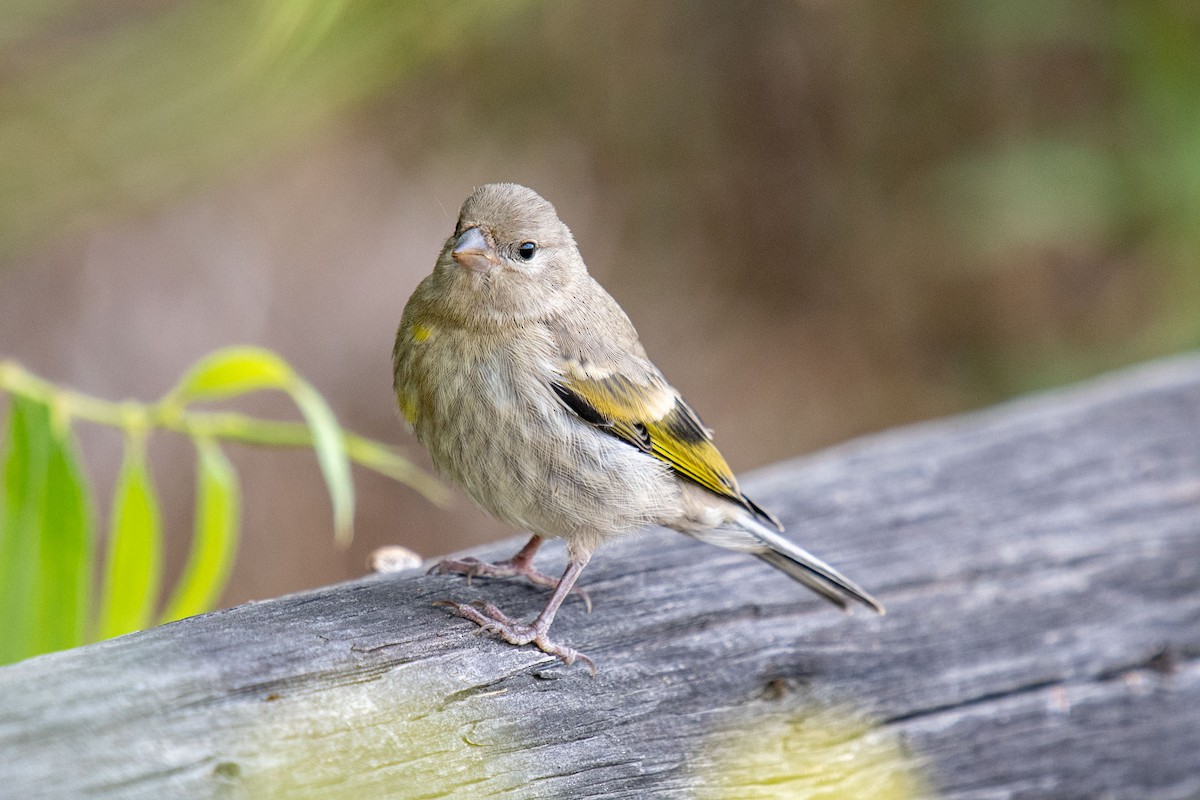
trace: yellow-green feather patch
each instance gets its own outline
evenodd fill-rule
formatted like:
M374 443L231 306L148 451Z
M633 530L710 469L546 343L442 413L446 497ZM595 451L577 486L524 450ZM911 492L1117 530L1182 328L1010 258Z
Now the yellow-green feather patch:
M669 464L676 472L715 493L744 504L731 469L713 443L709 433L689 406L664 383L639 384L617 374L595 379L580 378L577 372L553 387L560 398L584 420Z
M411 425L415 425L418 418L417 406L413 399L401 392L397 392L397 399L398 405L406 421Z

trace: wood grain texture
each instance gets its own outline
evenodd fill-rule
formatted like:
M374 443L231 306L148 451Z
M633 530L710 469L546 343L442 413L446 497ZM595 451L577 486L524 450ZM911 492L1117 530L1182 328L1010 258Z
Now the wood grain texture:
M582 578L597 607L590 616L574 598L561 611L553 632L597 660L600 675L476 635L470 625L431 605L435 599L488 597L514 615L533 616L544 592L518 583L407 573L379 576L224 611L0 669L0 798L419 797L913 797L927 792L958 800L1017 798L1200 799L1200 359L1189 356L1128 371L1078 389L1019 401L982 413L890 432L762 471L746 482L751 494L782 517L790 535L874 592L888 607L888 616L842 615L754 558L714 549L670 532L650 531L600 551ZM496 558L517 548L516 540L475 553ZM562 567L560 549L539 561L549 571Z

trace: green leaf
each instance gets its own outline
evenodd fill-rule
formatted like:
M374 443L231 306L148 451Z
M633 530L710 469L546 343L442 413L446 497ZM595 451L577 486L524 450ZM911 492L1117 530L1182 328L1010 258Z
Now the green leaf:
M301 411L310 429L318 461L331 496L336 540L344 545L351 539L354 513L354 493L343 431L325 400L279 356L263 348L240 346L223 349L203 359L191 369L168 396L168 403L185 404L192 401L218 399L258 390L276 389L288 392Z
M89 494L70 428L65 424L53 427L43 498L40 580L32 603L36 617L35 652L49 652L79 645L85 641L91 589L92 529Z
M211 354L193 366L168 396L177 403L184 404L192 401L221 399L258 390L271 389L288 390L297 377L291 367L275 353L261 348L246 346L224 348Z
M197 482L195 528L191 550L186 567L161 621L166 622L205 612L214 608L227 582L236 554L239 531L240 495L237 475L232 465L213 441L206 439L197 439Z
M151 624L160 583L162 562L160 516L152 480L146 465L144 437L132 435L127 439L125 457L115 491L98 631L98 638L108 638L144 628Z
M352 536L355 499L344 435L332 411L322 397L311 385L297 378L289 391L304 416L310 428L318 461L330 493L333 508L336 540L341 545L348 544Z
M7 450L4 462L2 508L0 516L0 619L0 664L11 663L33 655L37 621L33 601L40 572L40 546L44 494L51 447L50 415L47 405L18 396L12 396L8 423Z

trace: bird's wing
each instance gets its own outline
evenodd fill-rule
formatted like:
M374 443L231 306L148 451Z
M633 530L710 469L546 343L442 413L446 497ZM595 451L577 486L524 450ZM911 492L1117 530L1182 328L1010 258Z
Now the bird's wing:
M730 467L713 443L711 434L697 415L649 362L642 362L637 379L624 372L605 372L583 366L579 361L567 358L562 363L560 374L551 387L565 406L587 423L669 464L675 472L716 494L732 501L777 526L779 522L741 493Z

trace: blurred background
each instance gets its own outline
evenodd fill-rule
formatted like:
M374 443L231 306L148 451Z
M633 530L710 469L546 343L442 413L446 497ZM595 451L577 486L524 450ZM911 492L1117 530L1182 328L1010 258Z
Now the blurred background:
M707 420L732 466L741 472L878 429L973 408L1200 344L1200 4L1173 0L909 2L786 0L766 2L426 2L307 0L0 0L0 352L52 381L107 398L158 398L198 357L229 343L273 347L323 392L348 429L402 446L419 464L429 464L393 409L389 350L406 297L427 272L472 186L501 179L528 184L551 200L574 231L591 270L629 312L653 358ZM368 552L382 544L405 544L427 557L512 534L456 495L453 509L440 510L407 488L358 469L357 537L349 551L334 548L327 495L312 453L229 448L245 482L242 546L226 605L361 575ZM169 570L177 572L191 536L193 473L191 445L159 434L150 452L163 503ZM122 450L118 432L79 426L101 521ZM284 398L253 410L296 416Z

